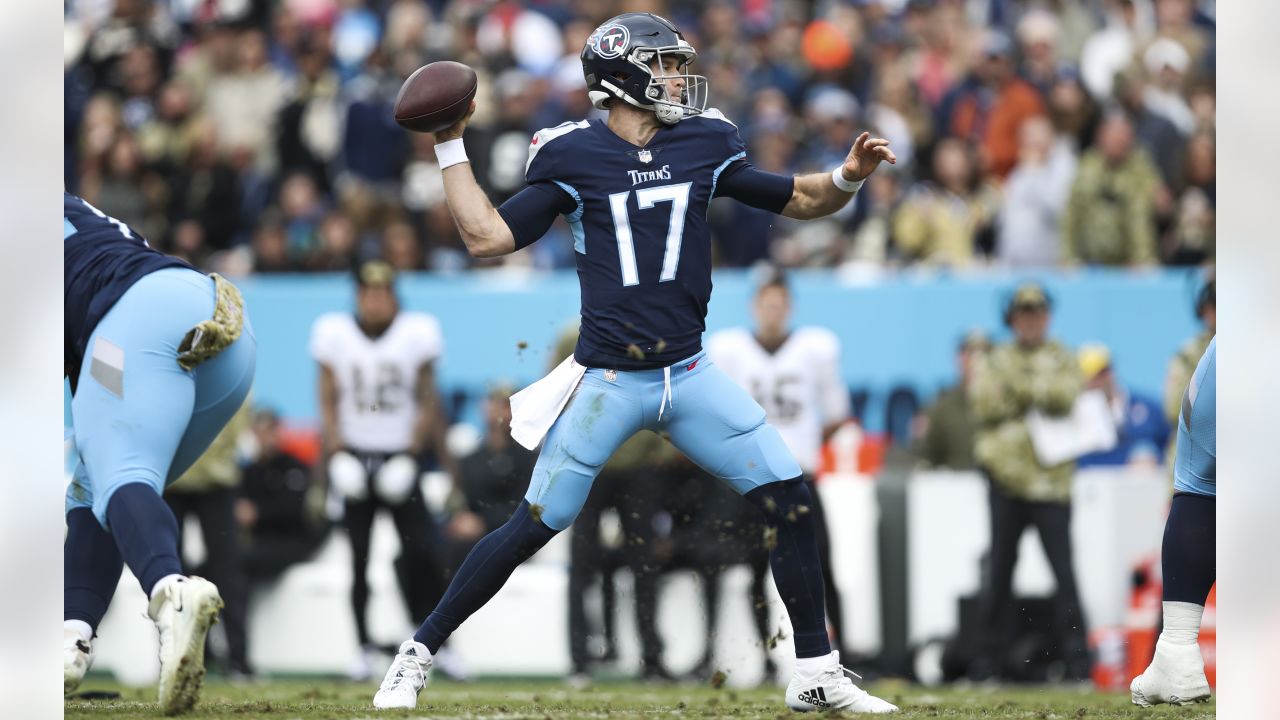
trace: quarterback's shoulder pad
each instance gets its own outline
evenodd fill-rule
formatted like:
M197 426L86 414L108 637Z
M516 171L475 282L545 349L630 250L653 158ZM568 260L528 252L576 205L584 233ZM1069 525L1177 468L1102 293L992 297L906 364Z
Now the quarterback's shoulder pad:
M566 122L554 127L538 130L533 136L530 143L526 165L526 181L531 182L550 179L554 176L555 160L562 150L567 149L567 141L563 139L574 131L584 129L590 125L588 120ZM546 148L554 143L555 147L550 150Z
M744 158L746 148L739 134L737 126L727 119L718 109L710 108L695 117L682 121L682 123L692 122L697 126L699 133L706 133L707 147L723 155L726 163Z
M695 117L701 118L710 121L718 121L725 124L729 128L733 128L736 132L737 126L731 121L717 108L708 108Z

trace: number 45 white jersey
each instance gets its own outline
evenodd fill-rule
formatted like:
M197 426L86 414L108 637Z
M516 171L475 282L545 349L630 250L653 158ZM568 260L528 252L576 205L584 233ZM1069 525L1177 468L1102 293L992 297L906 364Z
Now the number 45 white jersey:
M840 344L835 335L826 329L815 327L796 328L774 353L769 353L746 328L735 328L713 334L706 345L713 362L750 393L765 410L767 419L778 431L804 471L811 474L818 468L824 425L845 420L850 414L849 392L840 374Z
M419 312L400 312L383 335L371 339L359 327L351 313L329 313L318 318L312 326L310 353L315 360L333 371L338 395L339 437L348 448L358 451L392 453L404 451L410 447L418 410L417 377L423 364L437 360L443 353L443 337L435 317Z

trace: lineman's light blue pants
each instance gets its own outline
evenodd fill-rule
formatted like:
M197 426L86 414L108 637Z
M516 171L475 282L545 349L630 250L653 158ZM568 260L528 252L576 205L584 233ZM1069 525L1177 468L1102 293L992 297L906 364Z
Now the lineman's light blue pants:
M146 483L160 493L201 455L245 399L253 379L257 344L246 315L242 337L216 356L187 371L177 364L178 345L193 326L214 316L215 292L213 279L192 270L171 267L147 275L134 284L100 321L89 341L71 405L76 446L80 459L67 493L66 511L88 506L105 529L106 510L113 493L125 483Z

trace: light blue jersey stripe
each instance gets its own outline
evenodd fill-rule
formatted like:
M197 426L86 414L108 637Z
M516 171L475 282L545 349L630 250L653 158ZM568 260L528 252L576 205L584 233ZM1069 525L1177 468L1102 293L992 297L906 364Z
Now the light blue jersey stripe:
M713 179L711 191L711 197L715 198L715 191L719 175L731 164L736 161L746 157L745 151L742 151L725 160L713 171Z
M77 228L66 218L64 216L64 240L68 237L78 232Z
M584 228L581 220L584 210L584 204L577 190L572 186L558 180L553 180L556 184L572 196L577 205L574 212L565 216L566 220L570 226L574 241L574 250L581 254L585 254L585 237Z

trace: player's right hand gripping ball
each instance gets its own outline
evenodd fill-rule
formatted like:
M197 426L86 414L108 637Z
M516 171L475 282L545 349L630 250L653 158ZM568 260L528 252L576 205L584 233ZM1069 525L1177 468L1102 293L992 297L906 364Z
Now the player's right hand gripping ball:
M396 122L403 127L412 131L430 133L438 132L454 124L465 116L477 91L478 81L476 72L465 64L451 61L439 61L421 67L406 79L395 102L394 115Z

